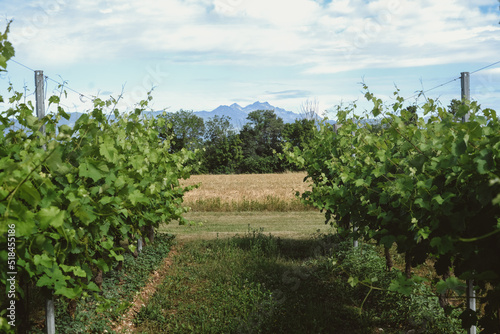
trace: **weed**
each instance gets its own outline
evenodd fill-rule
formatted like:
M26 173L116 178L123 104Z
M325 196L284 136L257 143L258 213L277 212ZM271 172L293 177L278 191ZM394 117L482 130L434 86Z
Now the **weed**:
M386 326L395 330L401 328L408 330L413 330L417 333L462 333L457 311L450 316L446 316L444 310L440 307L437 295L430 290L429 286L423 284L415 286L413 293L409 296L404 296L388 290L391 280L397 276L397 269L390 272L386 270L385 261L373 245L361 243L358 248L353 248L351 242L341 242L336 245L336 253L325 266L332 269L337 275L343 276L352 283L354 279L358 281L370 282L370 285L362 284L353 287L346 285L350 295L362 303L364 316L371 319L380 326Z

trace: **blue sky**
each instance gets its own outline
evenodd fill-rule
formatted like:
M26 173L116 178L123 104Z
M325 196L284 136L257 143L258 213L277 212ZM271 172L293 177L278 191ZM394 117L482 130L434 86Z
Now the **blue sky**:
M60 82L65 81L69 87L87 96L116 97L124 90L124 96L119 105L122 110L130 109L155 85L153 109L180 110L211 110L219 105L237 103L244 106L257 101L266 101L275 106L298 112L305 101L318 101L319 112L332 109L336 105L357 100L361 109L369 106L363 101L362 80L379 97L390 103L396 85L403 97L410 97L420 90L426 90L459 77L461 72L471 72L500 60L500 11L496 0L275 0L74 0L0 1L0 14L5 20L13 19L10 38L16 49L15 60ZM471 96L483 106L500 110L500 63L471 75ZM19 65L9 61L8 73L1 76L0 87L5 96L5 87L9 79L20 92L25 85L29 92L33 92L33 72ZM427 92L427 97L438 98L446 106L452 98L460 98L460 80ZM82 111L92 105L89 100L69 91L64 103L69 111ZM49 80L47 84L49 95L58 86ZM416 98L410 98L408 104L414 103Z

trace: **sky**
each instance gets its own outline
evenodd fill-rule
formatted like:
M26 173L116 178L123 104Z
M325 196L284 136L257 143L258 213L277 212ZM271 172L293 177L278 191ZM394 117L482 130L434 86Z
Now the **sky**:
M62 100L67 111L84 111L92 106L91 98L98 96L103 99L121 97L118 106L122 111L130 110L154 88L151 108L155 110L212 110L218 106L236 103L245 106L256 101L267 102L274 106L297 112L308 102L314 101L321 113L355 101L359 110L370 108L364 97L363 85L389 105L394 102L395 89L410 104L426 102L418 91L425 91L425 97L436 99L446 107L452 98L461 98L460 72L471 72L471 98L479 102L483 108L500 109L500 3L496 0L188 0L47 0L25 1L0 0L1 31L12 18L9 39L15 47L16 55L8 64L8 72L0 75L0 94L5 96L8 82L32 100L34 89L33 70L42 70L47 77L46 84L47 95L58 94L58 85L63 82L68 96Z

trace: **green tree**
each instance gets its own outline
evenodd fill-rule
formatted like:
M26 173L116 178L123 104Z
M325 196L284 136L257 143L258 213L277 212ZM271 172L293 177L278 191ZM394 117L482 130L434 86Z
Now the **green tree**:
M313 138L316 127L315 121L311 119L307 119L303 118L305 119L296 120L292 123L288 123L284 125L283 134L283 141L290 144L295 147L297 147L301 150L308 146Z
M273 110L258 110L250 113L247 118L250 121L244 125L240 133L240 137L243 145L243 155L244 157L240 171L250 173L259 173L280 172L285 169L280 159L278 154L283 152L282 143L282 133L284 128L284 124L282 118L278 117Z
M191 111L186 111L182 109L174 113L164 113L161 117L165 118L166 122L165 126L160 131L160 137L167 139L171 139L171 145L170 150L173 152L177 152L184 148L192 151L196 149L200 149L202 147L205 130L204 122L202 118L196 115Z
M292 147L296 147L302 150L306 149L310 145L314 138L316 130L316 121L313 119L304 118L291 123L285 123L283 131L283 141L285 144L289 143ZM294 164L287 164L285 165L286 169L296 171L300 169Z
M208 120L205 125L205 138L202 165L201 171L205 173L222 174L228 174L236 172L243 157L242 152L241 140L230 123L230 117L224 116L220 117L216 115Z

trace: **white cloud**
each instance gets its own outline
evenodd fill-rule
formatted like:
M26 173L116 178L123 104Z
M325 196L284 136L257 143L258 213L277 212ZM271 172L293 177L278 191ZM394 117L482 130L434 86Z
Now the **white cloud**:
M184 65L187 86L200 77L186 63L197 69L201 66L250 68L245 74L263 68L289 68L292 73L287 77L276 77L277 85L260 81L253 86L252 94L257 95L259 91L309 90L323 99L327 105L333 100L325 98L329 93L316 87L324 86L323 81L313 88L311 82L320 76L338 76L340 72L423 67L431 65L474 63L486 64L498 60L498 48L500 41L500 11L482 12L478 5L491 5L491 0L479 0L472 2L465 0L334 0L330 1L316 0L88 0L41 0L37 2L7 2L3 10L8 17L14 16L11 36L16 48L17 58L32 67L78 67L84 64L109 64L110 68L120 60L137 68L150 59ZM311 78L306 88L299 80L285 87L278 86L290 81L292 77ZM235 85L233 96L243 95L244 88ZM207 75L231 76L211 72ZM178 95L189 99L189 93ZM208 92L202 99L210 99ZM209 86L198 86L199 91ZM343 94L350 98L356 94Z
M421 65L443 61L469 61L465 51L475 47L474 57L484 59L494 54L494 44L500 42L499 13L484 14L465 0L422 1L408 0L378 0L367 2L360 0L334 0L326 4L310 0L216 0L190 1L170 0L159 2L155 0L132 0L124 2L119 0L65 2L61 0L46 0L56 2L57 6L35 7L17 14L20 19L21 27L14 23L12 35L18 40L26 42L19 45L26 55L29 49L44 49L43 53L35 55L38 61L52 63L76 63L85 59L110 59L128 54L131 58L140 53L172 54L178 52L208 52L221 57L221 63L227 61L224 55L230 54L254 64L258 55L268 64L308 64L312 67L306 73L332 72L372 66L407 66L409 59L417 59ZM454 56L447 60L438 55L447 52L458 53L462 58Z

